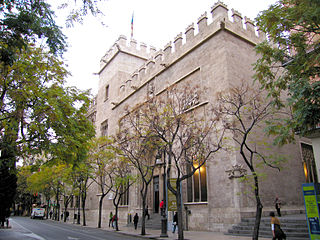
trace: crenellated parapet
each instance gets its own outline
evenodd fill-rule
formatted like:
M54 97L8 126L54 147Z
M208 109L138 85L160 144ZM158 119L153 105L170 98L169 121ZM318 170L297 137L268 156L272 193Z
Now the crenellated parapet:
M253 45L253 46L265 40L265 34L257 30L254 22L245 16L244 17L237 11L233 9L231 11L231 19L229 19L229 10L226 4L218 0L211 8L211 16L209 17L206 11L198 18L196 25L193 23L186 28L184 33L180 32L174 39L165 45L163 49L156 52L155 48L151 47L147 48L146 44L142 43L138 47L136 41L132 40L127 45L127 40L124 36L120 36L116 43L112 47L102 59L102 65L111 60L118 50L114 47L120 46L120 50L138 54L142 54L147 57L145 64L132 73L131 78L126 81L119 97L119 103L134 92L137 91L144 86L156 76L173 64L186 54L202 43L206 41L221 31L227 31L247 42Z
M100 64L100 71L120 52L124 52L146 59L146 60L150 58L156 51L155 47L151 46L149 46L146 44L142 42L138 44L138 42L134 39L127 40L126 36L122 35L120 35L118 39L116 41L102 58L101 57Z

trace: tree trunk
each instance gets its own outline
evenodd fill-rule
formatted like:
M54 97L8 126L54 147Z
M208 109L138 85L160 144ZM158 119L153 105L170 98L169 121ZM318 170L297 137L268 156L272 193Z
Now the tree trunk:
M182 209L182 203L181 205L182 200L180 190L181 192L180 185L180 180L179 183L176 184L177 193L176 194L177 205L178 219L178 240L184 240L183 224Z
M116 231L119 231L118 220L118 205L116 205L115 208L115 219L114 222L115 220Z
M255 193L256 203L256 217L254 227L253 235L252 239L254 240L258 240L259 236L259 231L262 214L263 205L262 205L259 194L259 188L258 177L254 171L253 175L254 174Z
M100 199L99 202L99 209L98 224L98 228L101 228L102 210L103 200L106 195L107 194L102 194Z
M141 191L142 199L142 222L141 231L141 235L146 235L145 225L145 221L146 203L147 193L148 189L147 191L147 186L144 187L146 188Z

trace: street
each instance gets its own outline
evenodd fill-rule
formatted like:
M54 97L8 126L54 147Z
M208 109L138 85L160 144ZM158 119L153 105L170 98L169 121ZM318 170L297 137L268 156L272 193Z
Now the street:
M117 240L124 239L128 240L133 239L140 239L138 238L125 235L114 232L88 227L83 227L78 225L72 224L67 224L50 220L43 220L31 219L27 217L10 217L10 223L11 229L0 229L0 240L67 240Z

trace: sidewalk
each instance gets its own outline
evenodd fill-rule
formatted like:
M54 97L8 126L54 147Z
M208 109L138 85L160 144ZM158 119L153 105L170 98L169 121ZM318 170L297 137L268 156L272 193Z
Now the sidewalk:
M251 240L252 238L253 237L232 236L228 235L224 235L224 233L218 232L193 231L184 231L184 236L185 240L239 240ZM120 231L116 232L121 234L140 237L148 239L171 240L176 240L178 237L177 230L175 234L171 233L173 232L168 231L168 238L160 238L161 230L158 230L146 229L146 233L148 233L144 236L140 236L141 230L139 227L136 231L134 228L123 226L119 226ZM111 228L103 228L103 230L110 231L116 231ZM270 238L263 238L259 237L260 240L270 240Z

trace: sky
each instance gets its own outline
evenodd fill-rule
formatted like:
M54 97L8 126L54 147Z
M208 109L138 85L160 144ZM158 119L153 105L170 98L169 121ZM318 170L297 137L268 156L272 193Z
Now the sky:
M69 47L64 56L65 61L72 76L67 79L67 86L75 86L82 90L91 89L92 94L97 94L99 77L95 74L99 71L101 57L107 52L120 35L125 35L129 40L131 33L131 22L133 14L133 38L139 42L143 42L150 46L154 46L157 50L162 49L168 42L172 41L180 32L184 33L187 26L192 23L196 23L199 17L205 12L207 12L209 24L211 20L211 8L218 0L109 0L104 0L99 5L105 16L96 17L86 16L83 24L77 24L72 28L64 28L63 31L66 36ZM275 0L225 0L223 1L228 7L230 13L232 8L253 20L260 11L267 9L269 5L275 3ZM55 11L58 18L58 22L62 27L64 24L64 16L62 11Z

